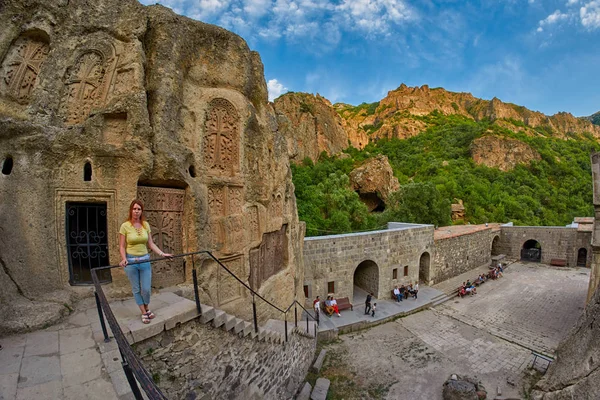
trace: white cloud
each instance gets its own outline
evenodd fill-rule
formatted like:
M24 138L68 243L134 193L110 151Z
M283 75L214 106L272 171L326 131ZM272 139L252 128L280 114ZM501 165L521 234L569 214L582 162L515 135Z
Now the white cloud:
M289 89L282 84L276 79L272 79L267 82L268 93L268 97L269 101L273 101L274 99L287 92L288 90Z
M537 32L543 32L545 27L547 27L560 23L561 21L565 21L569 19L570 15L566 13L562 13L561 11L557 10L555 12L549 15L543 20L539 21L539 25L537 29Z
M579 0L568 0L566 4L567 6L571 6L577 4Z
M583 5L580 9L580 16L581 24L585 27L589 29L595 29L600 28L600 0L594 0Z

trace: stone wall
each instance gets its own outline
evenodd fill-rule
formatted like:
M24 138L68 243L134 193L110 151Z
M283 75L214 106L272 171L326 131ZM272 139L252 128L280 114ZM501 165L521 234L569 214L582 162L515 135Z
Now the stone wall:
M495 237L499 236L499 229L488 228L467 234L456 235L435 240L435 255L433 259L432 274L429 280L434 283L438 283L483 265L491 263L492 243Z
M419 268L421 256L425 253L433 254L433 226L426 225L400 224L390 223L387 230L359 233L305 238L303 252L305 267L304 285L307 286L308 295L311 299L318 295L322 298L328 294L328 282L333 282L336 297L346 297L353 298L355 275L358 269L357 279L362 280L360 270L373 272L364 272L365 286L367 281L374 282L376 270L378 277L374 292L376 297L387 298L396 284L415 282L419 279ZM396 269L396 279L394 279L394 269ZM407 276L403 275L406 266ZM430 265L422 266L429 269Z
M521 259L521 251L525 242L529 240L535 240L541 245L541 263L549 264L552 259L563 259L567 261L567 266L576 267L578 251L581 248L586 248L588 257L587 266L591 263L592 250L590 241L591 237L589 232L578 232L577 228L569 227L540 227L518 226L502 226L498 250L512 258Z
M291 399L304 380L314 356L316 348L316 340L295 334L289 335L289 340L285 345L263 342L247 337L241 337L193 320L183 325L162 333L148 340L135 344L134 348L142 358L144 364L166 396L171 399Z
M146 215L152 227L154 239L163 250L174 253L209 250L237 275L283 307L302 294L302 239L291 178L286 140L277 133L276 115L269 104L261 59L240 37L221 28L182 17L159 5L146 7L134 0L75 0L59 2L7 0L0 7L0 159L0 282L8 282L11 289L0 295L0 300L13 308L0 307L0 332L6 318L37 307L19 308L20 298L25 302L46 299L50 293L90 282L87 261L94 259L95 266L119 263L119 226L127 218L130 200L141 196L148 205ZM203 302L246 317L247 292L212 260L196 258ZM168 286L192 280L190 258L155 264L154 286ZM103 278L112 283L106 290L114 295L130 295L130 287L122 268ZM90 205L104 207L95 216L100 222L91 227L83 226L82 219L69 219L74 206L79 211Z
M594 214L595 218L593 228L593 232L591 240L592 256L590 278L587 300L589 302L600 285L600 223L597 221L600 221L600 153L592 153L591 158L592 179L593 185L593 194Z

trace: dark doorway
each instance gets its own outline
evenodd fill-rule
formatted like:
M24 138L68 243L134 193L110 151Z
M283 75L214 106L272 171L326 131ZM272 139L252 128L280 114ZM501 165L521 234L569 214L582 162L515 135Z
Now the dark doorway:
M583 248L580 248L578 251L577 262L577 266L584 267L586 267L587 261L587 249Z
M91 269L109 265L107 230L106 203L83 203L67 202L66 207L66 228L69 269L69 281L71 285L83 285L92 284ZM104 270L98 272L98 277L101 282L111 282L110 270Z
M498 249L499 240L499 236L495 236L492 242L491 253L492 256L495 256L500 254L499 247Z
M362 289L368 293L373 293L375 297L379 296L378 290L379 278L379 271L378 267L376 263L370 260L367 260L360 263L356 269L354 273L354 285Z
M430 255L428 252L424 252L421 256L420 258L419 265L419 280L420 282L425 284L429 284L430 270Z
M542 249L540 243L532 239L525 242L521 251L521 260L524 261L541 262L541 255Z

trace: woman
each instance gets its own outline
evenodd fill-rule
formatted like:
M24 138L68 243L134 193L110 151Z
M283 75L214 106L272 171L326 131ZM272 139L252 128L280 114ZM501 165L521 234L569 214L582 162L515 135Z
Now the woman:
M159 249L152 239L150 226L145 220L143 213L143 203L137 199L132 201L129 208L129 219L120 226L120 247L121 261L119 265L124 268L132 287L132 291L136 302L142 313L142 322L147 325L155 316L149 308L150 295L151 291L151 276L152 272L149 260L148 247L161 257L172 257L172 254L165 253Z

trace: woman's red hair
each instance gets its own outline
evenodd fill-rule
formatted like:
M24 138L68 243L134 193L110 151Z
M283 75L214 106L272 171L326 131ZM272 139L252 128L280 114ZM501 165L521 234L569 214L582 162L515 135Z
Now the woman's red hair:
M142 210L142 215L141 213L140 222L143 224L145 222L144 213L144 206L142 201L138 199L134 199L131 203L129 209L128 221L133 224L132 217L133 208L136 204L140 206Z

